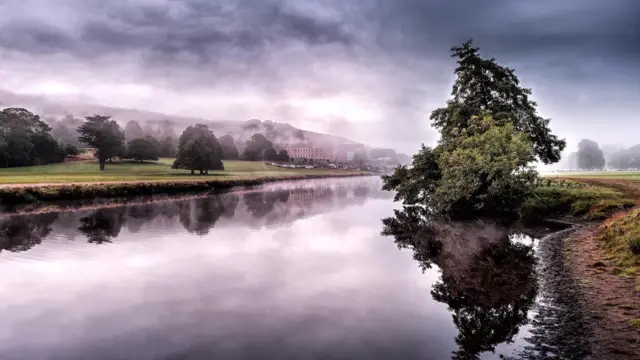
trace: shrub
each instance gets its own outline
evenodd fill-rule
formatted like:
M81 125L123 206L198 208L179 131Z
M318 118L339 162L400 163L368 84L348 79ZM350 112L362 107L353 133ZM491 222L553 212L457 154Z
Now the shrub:
M628 247L632 254L636 255L640 255L640 238L637 238L633 239L629 239L628 242Z

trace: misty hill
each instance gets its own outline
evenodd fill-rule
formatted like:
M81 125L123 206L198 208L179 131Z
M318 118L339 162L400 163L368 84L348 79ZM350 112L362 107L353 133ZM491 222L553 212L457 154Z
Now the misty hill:
M59 120L70 115L79 118L96 114L111 116L115 120L124 128L129 121L136 121L148 132L163 134L170 132L179 135L186 126L199 123L208 125L217 136L230 135L235 139L239 149L254 133L262 133L271 141L275 143L294 143L308 140L318 146L329 147L344 145L360 145L368 149L375 148L343 137L300 129L289 124L285 123L254 119L246 121L207 120L202 118L173 115L134 109L112 107L66 100L54 99L43 96L23 95L0 90L0 107L24 107L37 114L46 120ZM377 154L383 154L387 156L395 151L391 149L375 149ZM398 154L398 158L404 163L410 160L408 156L403 154Z

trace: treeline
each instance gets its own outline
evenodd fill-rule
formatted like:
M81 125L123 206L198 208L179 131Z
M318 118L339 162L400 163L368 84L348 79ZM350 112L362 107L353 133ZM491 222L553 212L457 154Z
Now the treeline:
M10 108L0 111L0 167L13 167L50 164L63 161L67 156L74 156L80 153L79 147L86 146L92 148L99 164L100 170L104 170L106 162L115 159L130 159L136 161L157 160L161 158L176 158L173 168L190 170L193 175L196 170L203 174L207 174L209 170L224 170L222 160L243 159L253 161L289 161L288 153L284 150L276 151L274 145L261 134L255 134L246 143L244 153L240 155L234 140L229 134L218 139L207 125L200 124L187 127L177 139L170 124L166 121L159 131L148 126L144 129L135 121L129 121L123 130L110 116L94 115L81 120L68 115L60 121L50 118L45 122L38 116L25 109L17 108Z
M44 165L63 161L68 156L78 155L79 151L76 146L57 141L51 133L52 128L38 116L22 108L7 108L0 111L0 168L40 165Z
M599 146L597 142L587 139L582 139L578 145L578 151L569 154L565 163L565 166L571 169L584 169L595 170L602 169L606 167L613 169L625 170L626 169L640 169L640 145L636 145L628 148L609 153L605 153L604 149Z

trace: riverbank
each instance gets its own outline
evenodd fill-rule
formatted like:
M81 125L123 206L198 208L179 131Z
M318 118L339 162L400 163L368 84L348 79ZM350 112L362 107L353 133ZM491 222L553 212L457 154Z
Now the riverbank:
M62 201L74 201L119 198L126 198L161 195L173 195L226 190L235 187L254 186L272 182L292 181L301 180L363 176L369 176L370 174L359 172L336 172L328 173L289 175L241 176L234 178L212 176L208 179L196 179L141 181L102 182L90 183L48 184L33 185L27 184L0 188L0 209L5 211L25 205L39 205Z
M640 359L640 255L632 253L629 242L637 237L640 241L640 209L635 209L618 211L607 215L605 220L583 222L583 226L563 240L567 268L578 281L584 296L586 309L593 324L591 359ZM640 182L607 179L574 179L569 181L577 181L593 187L609 188L621 194L620 199L625 199L624 203L640 204Z

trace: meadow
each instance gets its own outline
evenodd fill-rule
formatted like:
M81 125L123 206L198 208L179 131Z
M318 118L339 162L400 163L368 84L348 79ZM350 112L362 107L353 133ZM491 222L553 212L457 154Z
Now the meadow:
M226 180L274 177L284 177L306 175L328 176L336 174L343 175L356 172L347 170L282 168L265 164L261 162L239 161L224 161L225 171L210 171L208 175L191 175L189 171L170 168L174 159L164 158L156 162L144 162L120 161L111 163L107 162L105 171L101 172L96 161L83 161L46 165L0 169L0 184L8 185L17 184L54 184L104 182L154 181L165 180L169 181L186 180Z
M640 180L640 171L595 171L591 172L550 172L540 174L544 177L554 177L577 178L609 179L626 180Z

